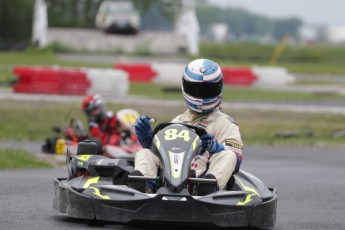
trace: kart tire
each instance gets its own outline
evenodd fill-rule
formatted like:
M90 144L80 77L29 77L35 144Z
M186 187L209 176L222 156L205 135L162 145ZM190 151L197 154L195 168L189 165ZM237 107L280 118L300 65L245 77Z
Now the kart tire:
M56 142L58 138L56 137L50 137L46 139L45 145L42 146L42 151L47 153L54 154L55 152Z

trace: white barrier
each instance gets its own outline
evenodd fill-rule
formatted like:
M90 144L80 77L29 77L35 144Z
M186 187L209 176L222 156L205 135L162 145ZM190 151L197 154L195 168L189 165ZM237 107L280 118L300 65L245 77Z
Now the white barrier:
M254 66L256 67L251 67L251 70L257 79L254 83L253 87L277 86L284 86L291 83L295 81L295 76L288 73L287 69L279 67L269 67L271 66L263 67L258 67ZM181 84L181 79L185 66L184 64L172 63L163 63L155 62L151 65L153 70L157 72L157 76L154 78L154 82L158 83Z
M153 71L157 72L157 76L154 78L154 82L161 83L181 84L181 80L185 66L184 64L172 63L161 63L155 62L151 64Z
M127 72L121 70L107 69L96 69L87 68L81 69L87 73L87 76L91 83L91 85L88 90L88 94L100 94L106 96L125 96L128 94L129 86L129 81Z
M294 75L288 73L287 69L286 68L276 67L258 67L254 66L256 67L252 67L252 70L257 79L254 84L254 86L256 86L263 87L272 85L279 86L283 86L291 83L295 81L296 80Z

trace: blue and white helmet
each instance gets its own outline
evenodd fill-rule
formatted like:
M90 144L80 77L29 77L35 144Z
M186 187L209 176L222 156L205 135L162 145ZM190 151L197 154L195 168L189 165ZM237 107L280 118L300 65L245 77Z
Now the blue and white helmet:
M184 72L182 79L182 90L185 101L188 108L196 112L201 113L207 113L212 111L220 105L222 96L223 84L223 75L221 69L218 64L210 60L206 59L198 59L189 63Z

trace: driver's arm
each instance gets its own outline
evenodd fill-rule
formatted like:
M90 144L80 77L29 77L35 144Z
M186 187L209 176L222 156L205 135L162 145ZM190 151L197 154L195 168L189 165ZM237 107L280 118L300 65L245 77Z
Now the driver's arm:
M99 138L101 133L100 127L99 126L96 122L90 121L88 125L89 125L89 132L91 137Z
M239 126L233 123L228 123L219 128L215 135L218 142L222 144L233 151L238 155L242 156L243 144L241 137Z
M213 129L216 138L218 142L222 144L224 146L225 150L230 150L237 155L237 162L236 166L235 173L239 170L242 160L243 143L241 137L240 130L239 126L235 123L228 120L227 120L223 122L222 121L222 125L216 125Z

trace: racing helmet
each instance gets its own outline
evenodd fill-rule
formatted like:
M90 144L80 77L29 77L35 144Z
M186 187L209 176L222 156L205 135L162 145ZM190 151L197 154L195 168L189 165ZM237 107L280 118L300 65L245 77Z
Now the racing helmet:
M198 113L208 113L212 111L220 105L222 97L223 85L223 75L221 69L218 64L213 61L206 59L198 59L189 63L184 72L182 79L182 90L185 101L188 108Z
M101 96L97 94L93 95L89 95L85 96L83 101L82 104L82 108L85 113L89 119L90 120L97 122L103 121L106 117L105 107L104 102Z

